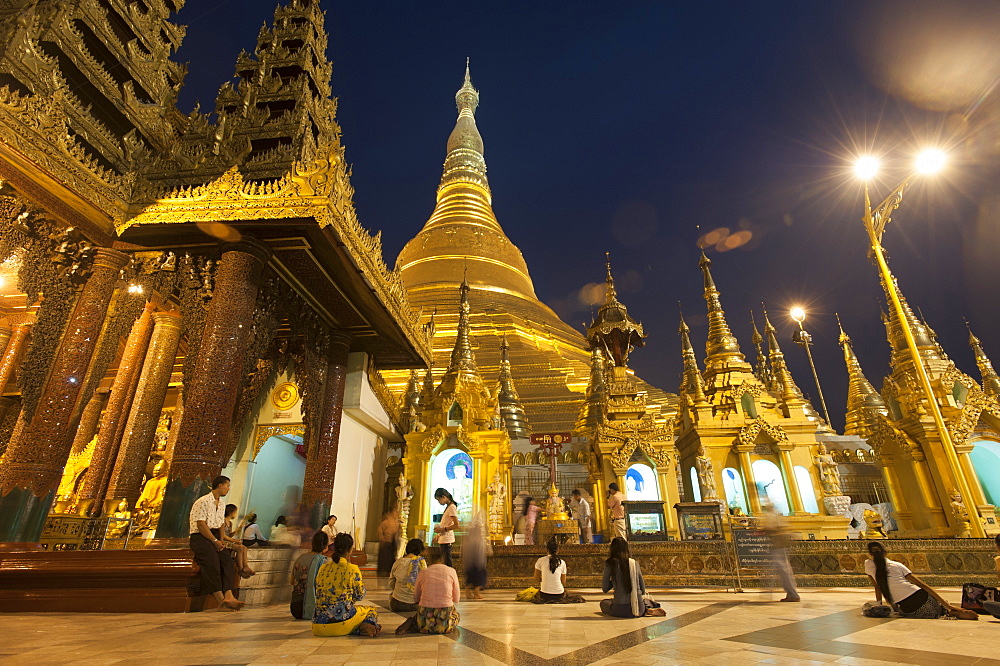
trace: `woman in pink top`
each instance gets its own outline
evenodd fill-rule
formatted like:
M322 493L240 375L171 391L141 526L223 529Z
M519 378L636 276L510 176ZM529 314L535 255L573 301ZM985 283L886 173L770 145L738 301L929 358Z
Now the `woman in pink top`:
M461 616L454 606L460 599L460 585L458 577L454 569L441 563L441 552L435 549L428 552L426 556L429 566L418 574L414 591L414 599L418 607L415 617L415 629L421 633L430 634L444 634L456 630Z

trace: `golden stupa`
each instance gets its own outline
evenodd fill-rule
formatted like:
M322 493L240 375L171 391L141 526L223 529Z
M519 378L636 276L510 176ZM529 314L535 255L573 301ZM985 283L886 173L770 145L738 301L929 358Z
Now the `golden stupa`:
M421 231L401 250L396 263L412 306L421 310L424 323L432 319L434 366L443 372L455 342L458 317L456 294L464 278L470 284L471 337L482 376L491 384L498 375L501 363L501 346L506 335L513 376L532 432L571 432L574 428L590 376L590 355L585 338L537 298L527 265L520 251L505 234L492 209L492 197L487 178L483 139L474 120L480 93L473 87L467 64L464 83L455 96L459 117L449 139L436 206ZM385 372L387 383L400 395L406 390L407 373ZM654 402L674 406L677 397L644 385Z

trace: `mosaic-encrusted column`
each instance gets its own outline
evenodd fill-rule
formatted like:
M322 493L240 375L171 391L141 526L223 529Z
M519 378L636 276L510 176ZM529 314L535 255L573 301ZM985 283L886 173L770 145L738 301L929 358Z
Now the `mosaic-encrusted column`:
M72 442L66 433L72 425L73 413L121 270L130 258L127 254L109 248L96 248L92 272L77 299L30 422L20 418L0 469L0 541L37 541L60 479Z
M0 349L5 351L8 344L12 336L12 329L7 326L0 326Z
M116 461L126 421L129 415L140 373L152 333L155 303L147 302L140 316L133 323L112 384L110 397L100 423L97 442L78 498L81 506L91 518L102 516L111 472Z
M97 432L100 422L101 415L108 401L110 394L106 391L96 391L82 412L79 425L72 444L71 455L83 451Z
M341 332L334 332L331 336L327 362L326 384L324 390L321 415L317 435L317 446L307 460L303 483L303 503L309 512L311 525L317 529L329 513L335 479L341 427L343 416L343 404L346 381L349 350L351 335Z
M252 238L238 242L223 244L222 256L215 273L214 291L205 320L204 331L190 384L184 390L184 409L170 465L170 480L166 488L157 537L186 537L189 533L188 514L195 499L206 491L207 482L220 473L232 424L234 408L241 388L243 361L250 342L252 320L261 273L270 256L270 248Z
M32 323L20 323L13 326L9 340L0 359L0 392L1 394L13 377L26 342L31 331Z
M175 311L153 313L154 328L125 429L107 496L109 500L127 499L131 508L140 495L143 475L152 448L157 427L174 366L176 352L181 335L181 315Z

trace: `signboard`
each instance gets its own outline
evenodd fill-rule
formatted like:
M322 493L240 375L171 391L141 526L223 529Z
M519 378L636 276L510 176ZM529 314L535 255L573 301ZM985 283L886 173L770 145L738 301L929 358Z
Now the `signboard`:
M567 444L572 441L572 437L571 433L544 433L540 434L534 434L530 435L530 442L535 445L552 444Z
M772 545L770 536L763 530L734 528L732 532L734 545L739 567L749 569L769 569L773 567L773 561L771 555Z

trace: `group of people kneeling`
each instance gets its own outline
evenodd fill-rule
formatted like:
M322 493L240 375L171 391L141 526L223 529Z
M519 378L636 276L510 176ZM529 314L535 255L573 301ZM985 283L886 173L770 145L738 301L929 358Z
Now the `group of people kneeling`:
M293 566L291 612L296 619L312 619L312 633L317 636L364 635L374 637L382 633L375 606L357 604L367 595L360 568L348 560L354 545L353 537L346 533L336 534L331 545L327 533L320 531L313 536L311 552L300 556ZM394 613L411 614L395 633L416 632L430 634L443 634L457 629L460 617L455 607L460 598L460 583L454 569L441 563L441 551L430 551L424 556L424 543L418 539L411 539L407 544L405 554L394 563L389 582L392 592L390 608Z
M312 633L317 636L361 635L374 637L382 633L375 606L360 604L366 593L360 568L348 560L355 542L348 533L337 534L330 545L328 533L320 531L313 536L311 552L302 555L294 563L291 582L293 589L290 611L294 618L312 620ZM442 563L440 549L426 550L421 539L410 539L403 555L393 563L389 579L391 612L408 616L395 633L445 634L457 629L460 619L456 606L460 598L460 583L455 569ZM612 540L610 556L605 564L602 588L605 593L614 590L614 597L601 602L601 612L616 617L636 617L665 614L647 594L640 567L629 555L628 544L623 538ZM537 603L583 603L583 597L567 592L565 587L567 571L566 562L558 556L558 545L553 538L547 545L549 553L535 563L535 577L540 589L533 600Z

